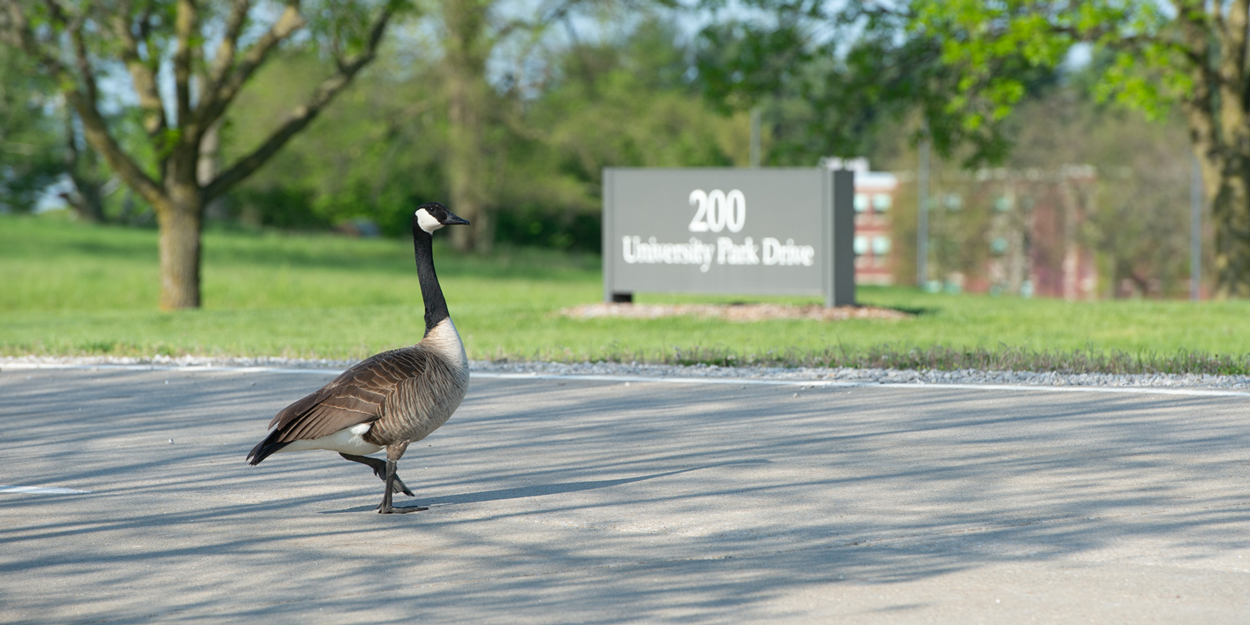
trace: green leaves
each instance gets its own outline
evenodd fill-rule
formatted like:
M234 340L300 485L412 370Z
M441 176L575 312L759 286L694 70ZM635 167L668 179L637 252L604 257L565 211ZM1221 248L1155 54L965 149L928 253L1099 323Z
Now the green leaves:
M1140 109L1156 119L1166 114L1173 97L1189 88L1186 63L1179 58L1170 36L1173 28L1156 4L1110 0L1062 1L1016 0L988 3L971 0L915 0L909 31L927 33L941 41L943 61L961 74L962 97L952 99L947 111L962 116L965 128L976 128L1005 117L1026 93L1018 72L1029 69L1055 70L1077 42L1114 52L1116 61L1107 67L1095 89L1098 96Z
M43 188L54 182L63 170L62 153L64 148L63 125L58 115L60 107L53 98L47 96L53 81L39 73L35 67L9 48L0 44L0 210L26 212L33 209Z
M697 44L697 65L701 82L707 94L727 110L739 110L748 109L764 97L780 90L788 74L794 68L811 61L815 51L801 24L788 20L771 28L757 23L736 21L713 24L699 33Z

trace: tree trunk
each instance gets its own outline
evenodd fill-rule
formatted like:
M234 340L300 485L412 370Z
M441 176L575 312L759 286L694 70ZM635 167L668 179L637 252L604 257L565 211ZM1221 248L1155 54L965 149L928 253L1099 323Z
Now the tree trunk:
M450 194L451 210L471 222L471 227L453 229L450 237L454 248L460 251L490 252L493 242L493 233L487 213L490 194L484 140L484 117L489 88L485 78L487 45L484 41L488 3L478 0L444 0L443 16L447 31L444 62L449 94L449 142L446 172Z
M1215 234L1214 253L1216 284L1215 297L1221 299L1250 297L1250 179L1243 167L1225 166L1213 173L1214 167L1203 168L1218 176L1208 176L1216 179L1206 185L1211 202L1212 219Z
M298 1L288 1L267 27L253 19L250 1L234 1L228 11L214 3L203 9L192 0L169 3L91 3L0 0L0 39L25 51L54 79L81 122L83 139L133 192L154 207L160 228L161 308L168 310L200 307L201 228L206 199L216 199L248 177L312 122L375 56L389 22L405 2L383 2L365 31L347 25L363 26L356 11L332 3L307 11L333 24L336 37L317 46L322 53L332 53L337 71L323 80L252 150L219 173L206 166L197 182L197 160L212 164L216 148L216 123L223 119L239 93L275 50L308 24ZM128 70L138 103L124 105L120 118L141 120L150 145L138 152L155 161L156 177L115 137L109 119L101 112L98 81L123 66ZM165 62L172 65L172 90L163 72ZM205 48L215 39L212 62L205 59ZM73 126L66 131L76 158ZM461 3L447 0L447 7L458 8ZM98 197L87 194L98 209ZM484 23L484 7L476 13ZM481 22L474 32L486 32Z
M202 205L200 190L194 183L183 183L174 187L168 205L156 207L160 233L159 246L161 287L160 306L161 310L172 310L198 308L201 304L200 281Z
M1247 124L1246 65L1247 5L1238 1L1224 14L1225 3L1177 8L1194 12L1191 19L1179 20L1181 37L1196 58L1186 69L1192 85L1180 100L1189 128L1192 149L1200 165L1214 230L1215 298L1250 297L1250 128ZM1199 11L1209 12L1204 18Z

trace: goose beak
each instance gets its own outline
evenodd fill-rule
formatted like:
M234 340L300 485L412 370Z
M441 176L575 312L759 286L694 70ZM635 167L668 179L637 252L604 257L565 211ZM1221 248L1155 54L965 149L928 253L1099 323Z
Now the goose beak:
M469 225L470 222L448 211L447 212L447 216L441 223L445 225Z

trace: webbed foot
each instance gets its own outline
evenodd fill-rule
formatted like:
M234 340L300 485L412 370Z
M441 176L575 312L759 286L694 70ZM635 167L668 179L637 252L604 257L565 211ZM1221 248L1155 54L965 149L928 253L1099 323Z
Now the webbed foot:
M395 514L415 512L428 510L428 507L424 506L385 506L385 503L380 505L376 508L380 514Z
M414 506L407 506L397 507L392 505L392 493L397 492L404 492L410 496L413 494L398 479L395 471L396 461L388 459L384 465L386 474L383 500L377 509L379 513L384 514L407 513L428 510L428 507Z

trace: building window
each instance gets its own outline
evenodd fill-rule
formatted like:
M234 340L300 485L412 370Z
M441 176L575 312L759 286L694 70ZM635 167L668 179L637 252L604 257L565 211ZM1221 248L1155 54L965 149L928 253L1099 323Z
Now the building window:
M868 252L869 248L869 239L864 236L854 236L853 246L854 252L857 257Z
M873 196L872 201L873 207L876 212L887 212L892 206L892 196L887 193L878 193Z
M1001 255L1007 251L1009 245L1007 239L1003 237L996 237L991 242L990 247L992 252L997 255Z
M947 209L952 211L956 211L962 209L962 197L957 193L949 193L944 198L944 204Z
M869 197L865 194L858 193L854 195L854 210L857 212L862 212L866 211L869 205Z
M884 256L890 253L890 237L879 236L872 239L872 256Z

